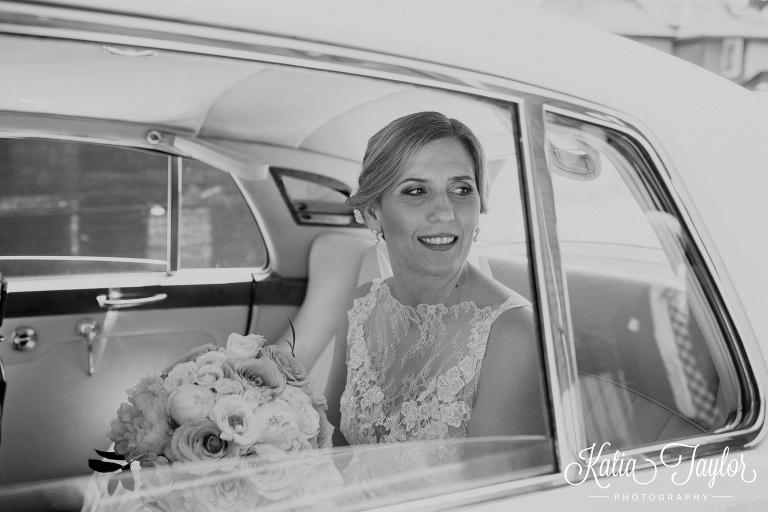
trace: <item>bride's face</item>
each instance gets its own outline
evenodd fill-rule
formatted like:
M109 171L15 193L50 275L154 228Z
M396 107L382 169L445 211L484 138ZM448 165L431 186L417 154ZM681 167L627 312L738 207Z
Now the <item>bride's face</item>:
M382 198L381 204L369 210L370 227L384 233L394 273L404 270L435 276L446 276L456 271L466 260L478 223L481 205L476 183L473 162L468 152L460 142L452 138L444 138L427 143L418 150L412 163L394 189Z

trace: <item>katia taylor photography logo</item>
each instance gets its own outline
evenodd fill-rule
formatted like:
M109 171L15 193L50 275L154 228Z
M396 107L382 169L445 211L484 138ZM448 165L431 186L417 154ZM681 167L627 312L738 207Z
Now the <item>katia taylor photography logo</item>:
M756 470L748 468L744 460L744 454L731 455L728 446L723 449L722 454L699 457L697 453L699 445L690 445L682 443L669 443L660 451L658 461L646 458L642 468L637 470L637 459L628 457L617 449L611 453L610 443L606 442L597 448L596 443L578 453L581 461L573 462L566 467L565 479L569 485L581 485L592 477L601 489L608 489L612 483L607 479L618 477L630 478L640 485L647 485L655 481L661 468L681 468L670 474L671 483L677 486L683 486L696 479L707 479L707 487L713 488L718 478L739 478L746 483L753 483L757 477ZM690 461L690 466L683 468L683 461Z

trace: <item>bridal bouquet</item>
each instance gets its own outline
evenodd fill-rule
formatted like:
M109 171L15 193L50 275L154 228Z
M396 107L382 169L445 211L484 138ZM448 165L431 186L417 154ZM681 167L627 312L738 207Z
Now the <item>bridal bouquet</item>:
M114 443L114 452L97 451L103 460L89 460L90 468L102 473L114 473L107 485L109 495L113 495L119 484L136 494L149 510L248 510L259 504L338 488L342 481L327 452L314 449L330 447L333 428L325 416L326 400L312 386L303 367L288 350L274 345L266 346L262 336L230 334L225 347L218 347L211 344L197 348L156 375L146 376L128 392L128 402L121 404L108 436Z

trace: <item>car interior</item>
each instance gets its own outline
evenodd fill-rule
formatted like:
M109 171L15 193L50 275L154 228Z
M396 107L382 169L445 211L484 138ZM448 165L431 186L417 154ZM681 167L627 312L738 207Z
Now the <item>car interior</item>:
M222 344L230 332L261 334L274 343L295 336L295 355L321 390L328 377L336 323L355 288L387 273L386 243L376 245L370 232L356 222L343 201L353 191L368 138L391 120L418 111L435 110L465 122L479 137L486 152L491 188L489 213L481 221L481 236L472 259L505 285L537 304L539 299L524 206L517 108L502 102L397 81L389 76L366 77L330 70L170 51L125 47L95 42L1 35L0 44L0 137L10 142L0 146L10 156L17 139L115 147L158 157L153 200L140 191L124 200L146 209L140 236L168 242L158 248L145 240L141 250L123 257L107 248L85 253L88 240L66 244L61 251L33 253L56 235L39 236L39 241L25 245L12 242L25 222L21 204L46 204L33 179L0 197L0 269L9 289L0 355L7 372L7 394L0 429L0 486L86 474L93 448L108 449L109 423L128 389L147 373L157 372L192 348L208 342ZM561 236L587 445L609 441L613 446L634 447L711 432L726 425L738 407L737 381L714 329L690 272L682 275L669 260L680 240L648 250L600 252L606 247L568 242L568 228L607 230L590 225L592 218L557 210ZM551 117L547 142L555 198L606 180L612 171L635 197L642 187L631 181L608 135L596 141L565 122ZM674 326L665 304L679 305L701 389L710 397L706 418L692 401L698 395L669 375L693 375L679 361ZM219 215L223 223L208 228L206 243L231 248L231 254L195 259L202 246L205 201L228 187L248 206ZM55 175L18 164L25 157L20 148L14 157L0 155L0 183L14 176ZM106 222L116 199L91 202L94 222ZM185 178L212 170L222 171L229 184ZM35 342L10 343L17 330L28 326L36 332ZM66 207L66 230L87 230L85 219L75 228L70 205ZM235 216L252 224L253 235L225 222ZM90 318L99 326L90 338L79 325ZM234 232L233 241L216 243L215 230ZM545 383L549 372L542 344L540 375ZM189 191L164 203L174 186ZM659 237L671 230L651 223L651 233ZM119 238L130 240L131 226L122 226ZM644 206L637 211L653 221L652 208ZM38 155L47 151L38 145L24 151ZM85 165L86 149L71 160ZM59 159L65 150L51 150L49 160ZM156 302L122 304L138 297Z

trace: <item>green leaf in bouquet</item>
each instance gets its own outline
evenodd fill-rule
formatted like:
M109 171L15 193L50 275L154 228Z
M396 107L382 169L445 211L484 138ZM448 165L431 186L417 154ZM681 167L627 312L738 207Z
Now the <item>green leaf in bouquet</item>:
M107 488L108 493L111 497L113 495L117 488L118 483L120 479L120 474L118 473L111 477L108 483Z
M101 450L95 449L96 453L105 459L114 460L124 461L125 460L125 456L114 452L103 451Z
M124 466L121 472L120 481L124 488L130 491L133 491L135 486L134 478L129 466Z
M96 472L105 473L109 473L123 469L124 466L116 463L108 462L97 459L89 459L88 462L89 468Z

